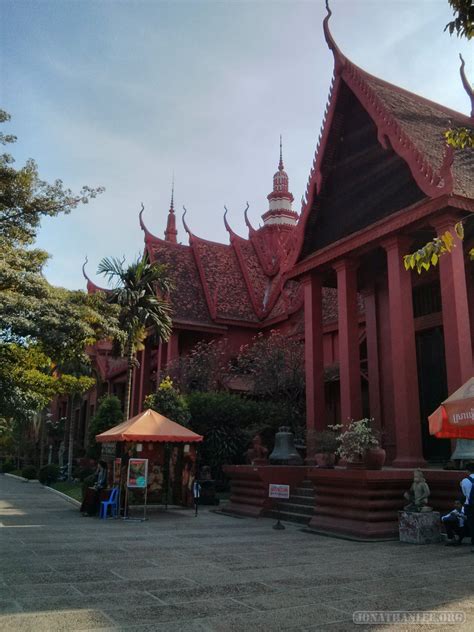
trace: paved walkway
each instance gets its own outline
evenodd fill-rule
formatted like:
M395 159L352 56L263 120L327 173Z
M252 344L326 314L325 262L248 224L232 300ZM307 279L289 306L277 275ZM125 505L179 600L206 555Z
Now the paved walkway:
M298 631L395 630L474 630L474 557L468 545L452 549L438 545L424 546L403 545L396 542L373 544L355 543L303 533L297 526L288 525L286 531L273 531L271 520L238 519L204 511L195 519L189 510L156 513L145 523L83 518L75 507L38 484L26 483L0 475L0 631L119 630L182 632L256 632L286 630ZM466 622L463 626L369 626L352 624L353 611L364 610L445 610L465 612Z

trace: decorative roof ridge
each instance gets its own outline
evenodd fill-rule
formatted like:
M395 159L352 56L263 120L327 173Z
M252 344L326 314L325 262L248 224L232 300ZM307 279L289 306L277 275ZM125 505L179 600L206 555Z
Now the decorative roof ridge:
M342 75L343 79L354 93L373 120L377 126L379 143L386 149L388 148L386 138L389 139L395 152L406 161L416 182L422 191L429 197L433 197L452 192L453 182L451 167L454 156L452 148L446 146L442 164L437 174L435 170L407 133L402 128L396 118L386 107L376 92L367 82L366 78L368 74L349 60Z
M183 226L189 237L189 243L191 244L195 236L193 234L189 228L185 220L185 217L187 213L187 208L183 205L184 212L182 216L182 220Z
M224 243L211 240L195 235L191 230L187 224L185 220L185 216L188 210L183 206L184 212L182 216L182 222L185 229L189 236L189 240L191 245L191 242L204 243L211 245L229 248L231 247L230 244L226 244ZM236 237L240 237L237 234Z
M253 283L251 281L248 269L245 263L245 259L241 249L241 244L243 243L250 244L255 252L255 247L250 240L247 240L237 235L236 238L232 239L231 242L233 248L242 274L246 285L248 294L253 308L260 321L265 317L265 309L259 302L255 292Z
M319 134L317 141L312 164L309 175L305 191L301 199L301 210L299 220L294 230L289 236L288 242L289 249L286 259L282 262L283 266L282 272L286 272L295 265L300 253L303 244L306 225L308 220L315 196L319 194L322 188L323 178L321 170L322 162L329 135L341 82L341 76L334 71L331 82Z
M333 52L334 59L335 65L335 73L340 75L345 65L347 59L340 50L335 41L330 30L329 25L329 21L332 15L328 0L325 0L325 4L327 12L327 14L323 21L323 30L325 39L329 49Z
M111 291L107 288L103 288L94 283L88 276L86 272L85 268L88 262L88 258L86 254L85 260L82 266L83 275L87 282L87 291L90 295L96 292L103 292L107 293Z
M142 202L141 205L141 210L139 214L139 222L141 228L145 234L145 244L152 243L157 243L169 245L170 244L174 246L181 245L176 243L170 242L162 238L155 235L148 229L143 220L143 215L145 208Z
M228 210L225 204L224 206L225 212L223 218L225 227L230 236L231 245L234 239L238 239L246 241L249 241L247 240L236 233L231 227L227 219L227 216Z
M246 202L247 205L245 210L244 213L245 222L249 230L249 239L252 234L253 234L257 232L255 228L252 226L248 217L248 212L249 204L250 203Z
M474 123L474 90L472 86L467 78L465 70L465 62L461 53L459 55L461 62L460 70L460 74L463 86L470 99L471 104L471 108L470 119L471 124Z
M472 118L465 114L442 104L427 98L417 93L392 83L373 74L349 60L347 60L349 65L356 69L360 73L370 80L375 80L384 86L396 92L412 97L426 105L432 106L443 111L448 117L455 117L457 121L466 123L472 125L473 121Z
M265 314L266 318L271 312L279 298L283 293L284 285L286 281L283 276L282 272L279 271L275 279L275 283L274 287L269 296L264 310ZM285 313L288 313L288 303L285 296L283 296L284 301L286 306Z
M278 273L279 267L279 261L272 262L269 257L265 249L260 242L260 238L259 231L254 231L256 232L249 236L249 240L253 245L259 261L266 276L270 277L274 277ZM263 230L264 227L260 228Z

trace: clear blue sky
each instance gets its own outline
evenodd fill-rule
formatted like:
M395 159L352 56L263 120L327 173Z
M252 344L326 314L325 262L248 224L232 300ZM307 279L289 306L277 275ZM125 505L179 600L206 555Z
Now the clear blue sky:
M250 216L255 225L267 208L267 198L278 161L279 134L283 133L284 157L297 212L305 189L327 97L334 62L322 35L323 0L184 1L134 0L0 0L0 105L13 116L7 130L19 137L13 152L20 165L29 157L37 159L43 179L61 179L74 190L85 184L106 186L106 192L87 206L80 207L69 216L44 221L37 243L53 255L45 273L52 283L72 288L85 287L80 268L87 253L92 278L101 257L113 255L133 257L143 250L143 236L137 220L141 201L145 204L145 221L150 231L162 236L169 204L171 179L174 170L176 208L186 205L188 223L197 235L222 242L228 239L222 220L224 203L229 207L229 221L236 231L245 234L243 213L247 199L250 204ZM459 78L458 51L464 52L469 76L474 79L474 60L466 42L442 32L452 13L446 0L332 0L332 31L342 51L364 70L467 114L470 105ZM187 244L187 236L179 223L179 238Z

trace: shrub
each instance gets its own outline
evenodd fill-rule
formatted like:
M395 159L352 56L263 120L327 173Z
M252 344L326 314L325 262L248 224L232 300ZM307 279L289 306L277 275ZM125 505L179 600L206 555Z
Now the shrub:
M89 446L87 451L88 456L96 460L100 458L101 450L101 445L96 442L95 435L102 433L120 423L123 419L123 415L119 398L115 396L105 396L99 401L99 405L96 413L90 422L89 431Z
M2 464L2 471L3 473L7 473L12 472L15 468L15 467L14 463L10 461L7 461Z
M205 437L200 449L202 463L211 466L214 476L220 476L223 465L243 463L246 451L252 439L257 433L261 435L264 445L271 451L275 433L281 425L292 425L292 408L291 404L286 405L280 402L258 401L234 394L223 392L200 393L196 392L188 395L187 400L191 416L190 428Z
M77 468L73 470L73 477L74 479L78 479L82 482L83 481L90 476L95 474L96 468L90 467L83 467L81 468Z
M58 480L59 474L59 466L55 464L50 464L42 467L39 471L38 478L40 482L44 485L50 485Z
M145 408L150 408L176 422L184 426L188 425L190 417L190 412L185 399L173 385L173 381L167 376L160 384L157 392L146 397L145 402Z
M37 477L37 472L36 468L32 465L28 465L23 468L22 473L23 478L30 480L36 479Z

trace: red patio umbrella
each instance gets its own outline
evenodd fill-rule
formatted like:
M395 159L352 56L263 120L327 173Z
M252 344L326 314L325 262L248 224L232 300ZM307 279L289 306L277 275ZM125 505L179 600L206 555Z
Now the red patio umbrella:
M451 438L474 439L474 377L471 377L468 381L443 402L428 418L429 422L429 429L430 433L438 438Z

